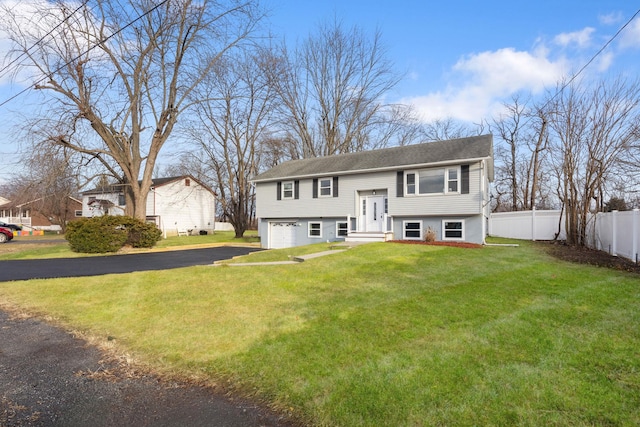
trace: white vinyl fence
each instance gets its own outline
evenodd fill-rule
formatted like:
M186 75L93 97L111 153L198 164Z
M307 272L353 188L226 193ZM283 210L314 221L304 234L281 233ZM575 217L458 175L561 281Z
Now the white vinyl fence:
M491 236L520 239L525 240L552 240L557 239L562 240L566 239L564 224L560 217L562 211L558 210L549 210L539 211L534 209L530 211L524 211L492 213L490 216L488 229Z
M605 251L615 256L621 256L638 262L640 246L640 211L636 209L632 211L599 213L590 218L587 234L587 244L596 249ZM561 218L562 211L558 210L539 211L535 210L528 211L492 213L489 220L489 235L499 237L511 238L527 240L565 240L564 218Z

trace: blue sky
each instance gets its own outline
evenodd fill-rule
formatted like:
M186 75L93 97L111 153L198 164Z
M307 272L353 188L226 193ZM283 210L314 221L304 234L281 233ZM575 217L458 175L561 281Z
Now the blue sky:
M319 22L336 17L348 25L356 25L371 32L378 28L398 70L407 74L396 94L390 94L391 100L413 104L426 120L442 117L451 117L477 123L499 113L501 103L518 91L531 92L535 95L555 86L555 82L576 72L640 9L640 2L615 0L599 1L590 0L524 1L439 1L399 0L395 1L331 0L320 1L294 0L268 0L274 32L285 36L291 42L306 36ZM627 73L637 78L640 64L640 17L639 15L583 73L587 77Z
M425 121L447 117L475 123L499 114L502 103L518 92L539 94L554 87L558 79L569 77L584 65L640 8L640 1L621 0L491 1L404 0L388 1L340 0L263 0L263 4L270 10L269 26L274 34L284 37L292 43L307 36L321 22L337 18L349 26L356 25L371 34L376 28L380 30L390 58L406 77L394 93L388 95L390 102L401 102L413 105ZM640 63L640 16L638 16L584 72L586 79L622 73L637 79ZM19 98L0 108L0 119L5 129L0 136L0 182L7 179L13 171L11 164L20 148L8 135L7 128L11 126L26 97ZM23 88L0 79L0 103ZM21 4L15 0L0 0L1 3ZM0 52L5 47L0 33Z

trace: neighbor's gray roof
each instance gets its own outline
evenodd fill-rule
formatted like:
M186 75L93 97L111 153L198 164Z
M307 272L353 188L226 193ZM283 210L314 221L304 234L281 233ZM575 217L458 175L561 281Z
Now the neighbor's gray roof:
M472 159L490 159L490 173L492 174L492 160L493 156L492 141L492 134L472 137L440 141L375 150L315 158L288 161L274 167L254 177L252 182L263 182L286 178L299 178L326 174L353 173L379 169L404 169L408 167Z

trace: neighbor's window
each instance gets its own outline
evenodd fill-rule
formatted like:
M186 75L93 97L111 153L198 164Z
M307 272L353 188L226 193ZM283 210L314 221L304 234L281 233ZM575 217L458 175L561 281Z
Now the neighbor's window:
M462 220L450 221L452 220L444 220L443 223L443 233L442 231L443 240L464 240L464 221Z
M346 237L348 234L348 223L345 221L338 221L340 222L336 222L336 236L339 237Z
M118 197L118 205L121 206L125 206L126 202L125 195L123 194L119 194Z
M319 180L319 196L322 197L331 197L333 193L332 194L333 179L331 178L324 178Z
M319 222L309 222L308 225L308 237L321 238L322 236L322 232L321 223Z
M82 217L82 210L75 210L75 217Z
M188 186L186 187L190 186L191 182L192 181L188 178L186 178L185 181L185 186Z
M459 175L460 177L459 167L452 167L450 168L444 168L428 169L407 173L405 180L405 191L407 195L413 195L418 194L423 195L430 194L459 193Z
M403 221L403 238L409 240L420 240L422 237L422 222L418 221Z
M289 181L287 182L283 182L282 185L282 199L293 199L294 197L294 183L293 181Z

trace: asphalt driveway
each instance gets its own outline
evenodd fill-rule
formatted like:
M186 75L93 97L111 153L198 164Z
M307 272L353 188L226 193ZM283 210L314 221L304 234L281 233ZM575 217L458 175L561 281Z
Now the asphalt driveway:
M26 260L12 260L0 261L0 281L28 280L33 279L90 276L109 274L127 273L139 271L161 270L200 265L207 265L219 260L229 259L236 256L244 255L259 250L259 248L222 246L218 247L180 250L161 252L73 258Z

